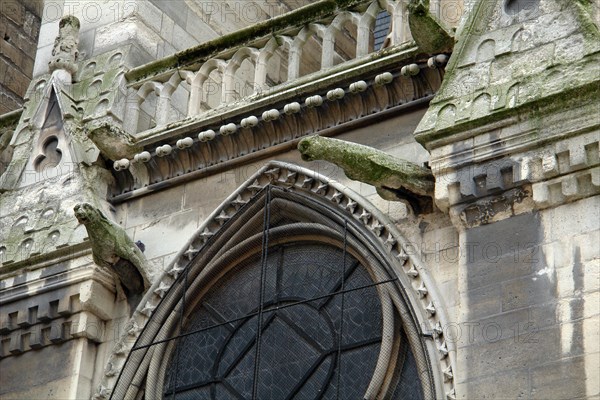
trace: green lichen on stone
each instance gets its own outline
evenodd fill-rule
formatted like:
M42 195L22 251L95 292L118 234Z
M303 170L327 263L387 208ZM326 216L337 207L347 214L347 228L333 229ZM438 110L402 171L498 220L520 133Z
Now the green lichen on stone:
M134 143L133 138L129 134L118 127L105 121L97 123L95 122L88 123L85 127L87 137L94 143L107 158L114 160L125 158L131 158L137 153L142 151L142 147Z
M335 164L343 169L348 178L375 186L380 196L388 200L407 201L416 211L420 211L430 203L434 190L434 178L430 170L405 160L399 159L374 148L341 140L316 136L311 136L301 140L297 146L305 161L324 160Z
M79 223L83 224L87 230L92 249L93 259L98 266L108 269L118 280L121 285L125 295L130 303L138 301L151 284L148 271L147 260L141 251L128 235L122 227L109 220L99 209L87 203L79 203L74 208L75 215Z
M426 53L433 54L437 53L450 52L454 45L454 37L442 25L442 23L429 12L429 1L417 0L412 0L408 7L409 11L409 25L413 38L421 50Z
M80 28L80 22L78 18L72 15L68 15L61 18L59 25L61 27L68 25L72 25L78 29Z
M600 53L600 34L594 17L596 11L588 0L549 2L546 15L525 20L521 23L507 26L500 24L497 17L502 10L502 0L497 0L492 3L476 2L457 36L457 42L446 69L442 84L416 131L415 139L429 149L449 143L453 135L470 130L479 129L485 125L521 115L535 114L536 109L548 112L557 104L564 109L574 108L574 104L585 104L583 98L594 92L598 86L598 57ZM479 48L486 40L494 43L494 52L485 56L491 59L479 60ZM513 35L520 29L531 33L525 48L521 49L518 44L521 39ZM477 101L482 96L489 95L489 105ZM568 26L559 24L560 20L569 22ZM591 100L597 104L597 97ZM502 18L509 18L502 13Z
M8 148L14 134L15 129L17 126L23 112L23 110L21 109L0 116L0 163L7 164L9 160L8 155L9 150ZM4 165L0 165L0 173L1 175L6 166Z
M9 127L8 128L2 127L0 127L0 156L2 155L4 151L8 148L10 141L11 141L14 130Z
M17 109L19 110L12 111L2 115L0 115L0 128L11 126L16 127L23 112L23 109Z
M289 13L266 20L199 45L179 52L172 55L131 70L125 75L130 82L153 76L172 68L181 68L196 63L205 61L225 50L245 45L259 38L275 34L287 29L313 23L317 20L335 15L338 11L366 2L363 0L323 0L302 7Z
M597 51L600 40L600 28L595 18L595 14L600 13L600 9L594 11L594 3L589 0L579 0L572 3L575 16L579 23L580 30L586 39L586 47L588 52Z

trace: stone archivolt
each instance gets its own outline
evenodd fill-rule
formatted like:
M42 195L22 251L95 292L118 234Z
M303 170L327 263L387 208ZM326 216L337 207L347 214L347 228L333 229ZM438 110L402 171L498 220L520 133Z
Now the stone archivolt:
M435 306L442 303L434 283L427 270L415 251L414 245L407 241L394 224L388 221L387 217L360 196L342 185L315 172L292 164L272 161L265 166L225 200L206 220L166 269L165 273L157 279L141 301L130 322L136 329L125 332L118 341L110 357L103 377L94 397L96 399L108 399L116 385L120 384L119 393L129 384L118 381L122 369L127 362L135 363L139 358L137 354L128 361L128 355L134 353L133 349L137 339L172 288L176 289L180 286L176 284L195 258L203 254L211 238L227 228L227 223L238 211L266 188L272 186L312 197L320 198L361 224L370 231L397 267L395 271L403 287L411 291L409 297L413 306L417 306L421 329L431 329L423 333L433 340L433 354L435 373L449 398L453 396L454 391L452 371L453 362L450 352L454 347L454 343L445 340L443 328L449 322L443 308Z

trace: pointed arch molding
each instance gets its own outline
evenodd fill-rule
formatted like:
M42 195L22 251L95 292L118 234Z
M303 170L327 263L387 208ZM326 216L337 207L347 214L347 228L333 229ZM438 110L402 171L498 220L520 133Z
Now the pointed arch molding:
M152 373L152 351L164 352L169 342L163 328L174 321L173 315L179 312L185 286L188 293L193 285L183 285L187 275L193 279L219 250L219 238L239 231L239 224L245 223L236 217L246 214L246 206L256 205L267 187L295 201L313 201L319 208L328 210L336 218L345 220L367 241L367 245L394 279L393 292L389 297L402 316L414 352L419 350L426 365L419 366L420 371L430 370L424 376L436 398L454 398L453 370L455 353L453 343L444 337L444 327L449 324L443 305L443 301L415 248L386 216L363 197L341 184L311 170L288 163L273 161L263 167L231 195L213 212L172 261L165 273L154 282L125 326L108 360L99 386L93 399L135 398L147 375Z

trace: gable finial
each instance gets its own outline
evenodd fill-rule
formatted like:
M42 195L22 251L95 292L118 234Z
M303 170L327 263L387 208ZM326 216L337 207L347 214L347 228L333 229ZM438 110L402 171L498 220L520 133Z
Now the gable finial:
M54 74L55 70L68 72L68 77L63 73L59 74L65 83L71 83L72 75L76 73L78 68L77 64L79 53L78 49L80 22L75 16L68 15L63 17L60 21L59 26L59 34L55 40L52 52L52 58L49 64L49 71Z

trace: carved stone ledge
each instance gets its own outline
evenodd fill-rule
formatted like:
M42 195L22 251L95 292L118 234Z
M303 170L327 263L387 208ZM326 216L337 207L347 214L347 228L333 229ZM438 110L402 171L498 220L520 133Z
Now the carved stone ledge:
M194 126L194 132L201 131L197 138L182 128L179 136L169 139L169 144L162 144L155 143L146 145L144 152L139 154L127 163L122 160L116 160L113 170L116 182L112 189L113 202L131 196L132 192L165 186L164 181L181 180L183 176L218 167L220 164L254 156L258 157L273 151L276 146L293 145L299 138L316 133L330 131L345 124L356 124L367 123L369 117L393 112L397 107L406 107L419 104L419 101L428 101L440 84L443 71L426 68L426 62L421 62L420 72L414 76L405 77L400 75L401 65L388 74L394 78L387 84L380 86L374 85L375 74L371 73L368 86L365 91L354 93L349 89L344 97L313 106L299 105L312 96L305 96L285 105L279 104L279 119L266 121L263 114L273 113L272 104L268 110L259 109L248 111L252 116L263 115L256 124L248 124L248 117L240 115L219 120L219 125ZM291 104L298 104L299 109L292 113L286 113L286 107ZM185 139L193 141L184 147L175 145ZM171 150L165 155L162 149L167 145ZM222 133L207 136L205 132L218 132ZM329 88L323 88L322 93L327 93ZM333 82L334 88L341 82ZM129 164L129 169L121 167Z
M3 306L0 315L0 333L4 334L8 334L13 331L18 330L42 323L47 323L56 319L60 319L81 311L81 305L79 301L79 294L75 294L68 297L54 298L50 296L51 301L44 297L37 305L30 306L25 309L19 308L13 308L10 304Z
M587 170L576 172L565 176L533 184L532 186L533 196L533 200L538 208L547 208L566 203L593 196L600 195L600 167L595 167Z
M500 196L506 191L530 184L534 184L533 195L537 206L545 207L551 204L557 204L562 201L566 202L596 193L598 185L598 174L595 167L600 166L600 147L597 130L577 137L558 141L509 157L496 159L480 160L475 159L467 164L455 167L448 165L446 160L432 160L432 169L436 177L436 203L442 210L489 196ZM493 150L486 157L491 158Z
M105 322L95 315L89 312L81 311L74 314L53 319L49 322L39 323L30 326L18 328L10 332L5 333L0 336L0 358L4 358L21 354L33 350L37 350L44 347L60 344L67 341L79 338L85 338L93 342L98 343L102 342L106 333Z

